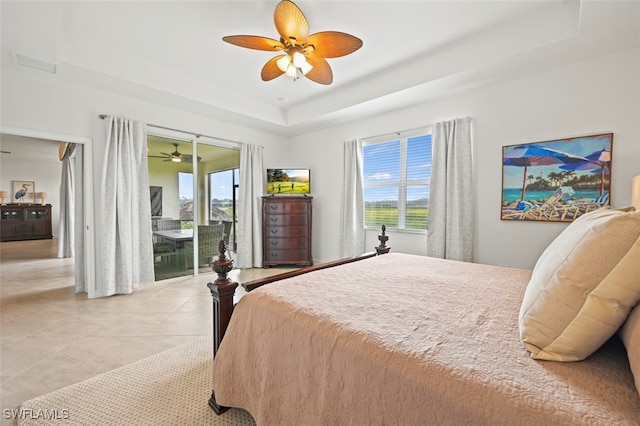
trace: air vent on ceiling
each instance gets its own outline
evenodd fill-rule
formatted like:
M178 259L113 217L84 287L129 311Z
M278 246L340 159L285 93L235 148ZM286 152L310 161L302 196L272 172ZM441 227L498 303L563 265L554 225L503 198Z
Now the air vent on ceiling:
M57 71L57 65L46 61L24 55L17 53L15 55L16 63L20 65L34 69L51 73L55 74Z

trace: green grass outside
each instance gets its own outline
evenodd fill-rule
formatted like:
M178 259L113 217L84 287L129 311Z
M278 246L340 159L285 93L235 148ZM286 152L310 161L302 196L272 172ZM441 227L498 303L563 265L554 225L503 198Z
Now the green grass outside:
M309 183L295 182L284 181L282 182L271 182L267 183L267 189L268 193L289 193L298 194L309 193Z
M398 208L381 208L379 209L373 209L365 210L365 226L379 226L384 225L390 228L398 228ZM411 208L411 207L407 209L405 221L405 229L411 229L426 230L428 221L428 207L423 207Z

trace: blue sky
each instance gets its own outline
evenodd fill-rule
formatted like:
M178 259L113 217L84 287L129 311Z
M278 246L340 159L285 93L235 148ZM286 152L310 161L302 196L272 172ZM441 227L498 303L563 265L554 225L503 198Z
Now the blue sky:
M211 186L212 198L223 199L232 199L233 183L233 170L228 170L226 171L220 172L213 174L214 178L214 182ZM193 178L191 173L179 173L179 198L193 199Z

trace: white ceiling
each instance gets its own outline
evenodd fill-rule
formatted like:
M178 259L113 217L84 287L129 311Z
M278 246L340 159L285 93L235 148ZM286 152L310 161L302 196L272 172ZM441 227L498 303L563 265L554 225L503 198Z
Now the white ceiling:
M59 151L60 141L55 141L14 135L0 134L0 161L7 161L45 162L59 162Z
M480 85L533 73L640 45L640 1L529 0L473 1L340 1L300 0L296 3L310 21L311 33L332 30L350 33L364 40L363 48L350 55L328 60L334 72L334 84L325 87L304 78L294 81L284 75L268 83L260 80L260 69L275 54L236 47L220 40L225 35L247 34L278 38L273 22L273 11L278 1L63 1L1 1L1 65L58 79L175 106L197 114L288 136L309 132L333 124L434 99ZM16 53L57 65L56 75L27 68L15 62Z

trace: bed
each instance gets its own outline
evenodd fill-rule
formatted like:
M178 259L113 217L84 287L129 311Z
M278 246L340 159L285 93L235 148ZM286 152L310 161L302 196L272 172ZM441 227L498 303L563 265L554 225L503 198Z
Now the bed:
M263 285L247 286L250 291L233 308L228 303L235 287L222 275L212 289L217 295L216 318L226 309L214 349L213 394L209 404L220 413L226 407L240 407L250 412L258 424L374 424L501 425L551 424L640 425L640 400L633 373L640 377L640 361L630 350L640 351L640 313L632 313L635 328L607 336L583 361L559 362L533 358L530 344L523 344L522 307L537 272L489 265L474 264L391 252L380 256L370 255L318 267ZM637 300L628 303L622 319L627 328L627 315ZM634 275L639 267L627 259L626 265Z

